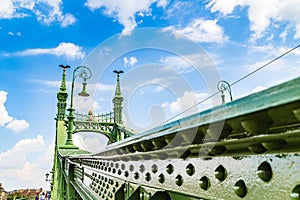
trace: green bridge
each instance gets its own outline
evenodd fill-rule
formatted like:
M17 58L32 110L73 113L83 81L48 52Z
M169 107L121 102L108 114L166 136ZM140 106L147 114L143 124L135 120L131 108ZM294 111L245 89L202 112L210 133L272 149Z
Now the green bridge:
M71 93L71 105L67 116L66 111L68 94L66 90L66 70L68 66L62 66L63 72L61 86L57 95L56 138L54 162L52 172L51 194L53 200L70 199L161 200L236 199L262 200L279 199L300 199L300 78L282 84L237 100L229 102L179 120L174 121L142 133L134 134L123 125L122 118L122 100L120 82L120 71L115 71L117 75L117 80L113 112L95 116L91 113L85 115L75 114L72 105L73 85ZM80 149L73 144L72 137L74 133L90 131L105 135L109 139L110 143L105 149L96 153L91 153ZM76 68L73 74L73 81L78 76L87 79L86 74L81 71L76 74ZM85 85L82 94L86 94Z

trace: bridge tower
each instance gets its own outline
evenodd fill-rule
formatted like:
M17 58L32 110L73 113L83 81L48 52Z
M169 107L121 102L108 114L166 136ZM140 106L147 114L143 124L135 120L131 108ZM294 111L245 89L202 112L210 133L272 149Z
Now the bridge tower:
M57 120L64 120L65 116L65 114L67 103L68 94L66 90L66 69L71 67L67 65L65 66L61 65L59 66L63 68L63 72L62 79L59 92L57 93L57 97L58 101L57 106L58 111L57 114Z
M52 199L58 200L73 199L80 199L74 187L71 183L74 179L74 170L73 165L65 165L67 155L68 156L78 154L84 154L89 153L78 148L65 148L65 145L67 137L66 122L65 123L66 114L66 110L68 94L66 88L66 69L71 67L67 65L66 66L60 65L63 70L62 78L59 92L57 94L58 103L57 104L56 130L55 139L55 143L54 160L52 169L51 190L51 195ZM68 176L66 179L63 174L64 170L68 171Z
M122 124L123 123L122 118L122 106L123 98L121 94L120 81L120 74L124 72L121 69L120 71L114 70L113 72L117 74L117 82L116 86L115 95L112 101L114 104L114 119L115 123L120 124Z

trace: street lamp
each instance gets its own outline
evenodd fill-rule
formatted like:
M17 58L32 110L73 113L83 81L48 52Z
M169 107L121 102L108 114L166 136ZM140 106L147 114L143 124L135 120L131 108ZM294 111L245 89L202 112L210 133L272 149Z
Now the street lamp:
M228 91L230 96L230 100L232 101L233 100L232 98L231 87L229 83L223 80L221 82L220 80L217 84L217 87L220 92L221 92L222 104L223 104L227 103L225 101L225 91Z
M52 180L50 177L49 179L49 175L51 174L47 173L45 174L46 178L45 181L48 182L50 182L51 184ZM53 171L49 172L52 173L52 172Z
M68 109L69 113L68 118L67 116L68 121L67 138L65 145L60 148L71 149L77 149L79 148L74 145L73 144L72 138L73 130L73 125L74 117L73 113L75 110L73 107L73 96L74 84L75 80L77 77L81 77L83 80L84 78L83 87L82 91L77 95L86 97L90 95L86 92L86 84L87 86L86 80L90 78L92 76L92 72L91 71L88 67L84 66L79 66L73 71L72 84L71 91L71 95L70 108ZM65 67L66 66L60 65L61 67Z

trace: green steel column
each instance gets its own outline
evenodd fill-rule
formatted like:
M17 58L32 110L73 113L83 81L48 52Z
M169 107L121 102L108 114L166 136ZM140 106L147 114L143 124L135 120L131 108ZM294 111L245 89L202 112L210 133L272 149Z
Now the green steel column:
M65 114L67 103L68 94L66 90L66 69L70 67L69 66L65 66L61 65L59 66L63 68L63 70L62 79L59 92L57 94L58 103L57 104L58 111L57 112L57 120L64 120L65 116Z
M64 123L66 109L68 94L66 90L66 69L70 67L61 65L59 66L63 68L63 71L61 83L59 92L57 93L57 97L58 101L57 106L58 111L57 112L56 125L55 148L54 157L54 161L52 169L52 176L51 193L52 199L61 200L59 199L64 199L62 195L62 170L60 164L60 162L58 156L58 151L59 147L63 145L66 137L65 122Z
M76 196L76 192L74 188L70 182L74 179L74 166L75 165L71 164L70 163L68 173L67 186L66 184L67 188L66 186L67 190L67 199L71 200L72 199L77 199Z

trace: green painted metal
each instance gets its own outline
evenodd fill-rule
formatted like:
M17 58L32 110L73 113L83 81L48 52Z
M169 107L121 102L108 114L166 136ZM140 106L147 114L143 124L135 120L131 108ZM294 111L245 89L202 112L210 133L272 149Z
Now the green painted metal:
M87 96L86 87L87 83L85 81L91 77L91 72L86 66L78 66L73 72L71 92L71 98L69 111L68 120L65 119L68 94L66 90L66 69L71 67L69 66L60 65L63 69L62 79L60 89L57 95L58 102L57 107L56 129L55 150L51 188L53 199L81 199L80 195L85 199L95 199L95 196L89 194L90 190L77 183L74 179L75 170L74 165L67 162L67 158L73 155L80 155L89 154L89 152L84 151L73 145L72 136L74 133L82 131L90 131L102 133L108 137L112 143L132 135L132 132L126 129L122 124L122 104L123 98L121 95L120 82L119 78L120 70L117 74L117 79L116 92L114 100L115 110L117 114L111 112L108 114L103 114L98 117L92 116L92 112L87 115L81 115L79 120L79 116L76 112L74 116L73 101L73 97L74 83L76 78L79 77L84 78L83 89L78 95Z
M70 108L68 109L69 113L68 118L67 116L68 122L68 126L67 137L66 142L64 146L60 146L60 148L69 149L75 149L79 148L77 146L73 145L72 135L73 133L74 127L73 120L74 122L74 117L73 113L75 110L73 107L73 92L74 88L75 80L77 77L80 77L84 79L83 90L83 92L79 93L79 95L88 96L88 95L85 90L86 83L86 79L88 79L92 76L92 72L91 71L88 67L84 66L79 66L75 68L73 72L72 82L71 91L71 95ZM64 67L64 69L67 68L69 67Z
M56 199L100 199L133 200L163 200L238 199L300 199L300 106L300 78L299 78L255 94L216 107L133 136L111 144L103 151L93 154L77 149L61 149L67 136L64 120L57 120L56 151L53 170L52 196ZM79 120L73 120L77 131L83 130L98 131L108 135L114 135L113 122L110 128L102 121ZM88 115L83 117L89 120ZM83 127L78 127L81 122Z
M63 72L62 79L59 92L57 94L58 103L57 104L57 111L58 109L57 116L57 120L63 120L65 117L65 110L66 110L68 94L66 90L66 69L69 67L61 65L59 66L63 68Z
M114 119L114 113L112 112L111 112L99 115L93 115L92 113L84 114L75 113L74 116L75 116L73 124L74 124L74 129L73 133L82 132L97 132L102 134L106 136L112 144L113 143L119 141L130 136L134 134L132 130L126 129L127 128L120 124L116 123Z

